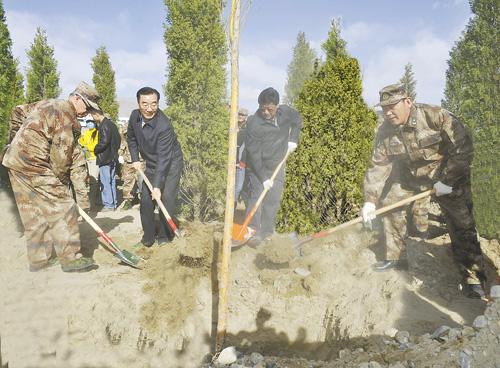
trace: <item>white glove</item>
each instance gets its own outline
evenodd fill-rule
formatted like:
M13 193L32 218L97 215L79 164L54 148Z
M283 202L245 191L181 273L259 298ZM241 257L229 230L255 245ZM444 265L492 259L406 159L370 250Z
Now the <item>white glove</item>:
M288 142L288 152L291 153L295 151L297 147L297 143L293 142L289 141L291 142Z
M268 179L264 181L263 184L264 189L269 190L272 188L273 184L273 180L269 179Z
M453 189L453 188L445 184L440 181L439 181L434 184L434 188L436 196L440 196L445 195L452 193Z
M361 212L363 220L364 226L371 228L371 222L376 218L376 214L375 213L376 207L374 203L369 202L365 202L364 204Z
M118 158L118 162L121 164L125 164L123 163L125 162L123 156L119 156Z

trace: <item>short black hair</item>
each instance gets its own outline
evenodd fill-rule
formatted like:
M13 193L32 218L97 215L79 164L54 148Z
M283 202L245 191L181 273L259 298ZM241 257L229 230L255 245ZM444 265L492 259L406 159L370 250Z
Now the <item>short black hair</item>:
M160 93L155 89L151 87L146 86L139 89L136 94L137 102L139 102L140 96L143 95L147 95L156 94L158 102L159 102L160 98Z
M273 103L271 104L278 105L279 103L279 93L274 88L270 87L265 89L259 94L258 99L258 103L259 105L263 105Z

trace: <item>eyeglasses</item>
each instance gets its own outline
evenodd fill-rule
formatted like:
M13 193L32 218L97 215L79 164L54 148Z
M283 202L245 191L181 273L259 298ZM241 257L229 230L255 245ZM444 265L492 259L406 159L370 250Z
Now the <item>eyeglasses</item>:
M158 103L157 102L147 103L143 102L142 104L141 102L141 107L144 109L150 109L154 110L157 109L158 105Z

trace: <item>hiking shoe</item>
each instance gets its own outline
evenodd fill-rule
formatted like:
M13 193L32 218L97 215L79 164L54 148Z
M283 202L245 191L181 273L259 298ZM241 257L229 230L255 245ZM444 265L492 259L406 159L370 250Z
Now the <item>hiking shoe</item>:
M133 203L132 200L128 199L126 201L125 199L120 207L121 210L128 210L132 208L133 207Z
M62 271L67 272L85 272L98 268L98 266L97 266L92 258L85 257L81 257L65 263L61 263L61 267Z
M372 265L372 269L376 272L384 272L390 270L408 270L408 261L406 260L385 260L376 263Z
M47 262L40 264L34 265L30 264L29 267L30 272L36 272L45 269L49 268L58 264L59 263L59 259L56 257L52 257L54 258L50 258Z
M482 299L486 296L483 288L481 284L465 284L463 290L464 293L466 297L473 299Z

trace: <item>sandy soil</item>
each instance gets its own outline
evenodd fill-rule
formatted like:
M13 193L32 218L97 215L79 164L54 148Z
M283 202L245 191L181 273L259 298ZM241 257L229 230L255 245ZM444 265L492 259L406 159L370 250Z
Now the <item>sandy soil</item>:
M28 271L24 242L11 200L6 193L0 193L0 225L2 229L0 267L0 366L18 367L198 367L210 360L217 315L217 267L221 225L188 223L182 225L184 237L166 246L136 252L147 261L141 271L119 264L117 259L103 249L89 225L80 223L82 243L100 266L96 271L79 274L65 274L57 267L34 273ZM236 345L239 351L301 359L327 360L336 358L342 349L361 347L374 350L379 349L380 339L394 329L407 331L413 335L428 333L443 325L458 327L471 324L485 309L484 301L467 299L459 292L460 276L451 255L448 237L444 235L429 241L411 240L409 272L374 273L370 268L380 250L373 234L354 226L352 232L303 244L301 257L295 242L284 234L256 248L242 247L232 253L231 276L226 345ZM138 209L98 215L96 222L121 246L129 249L142 237ZM497 242L483 241L489 272L493 276L493 264L500 265L500 251Z

